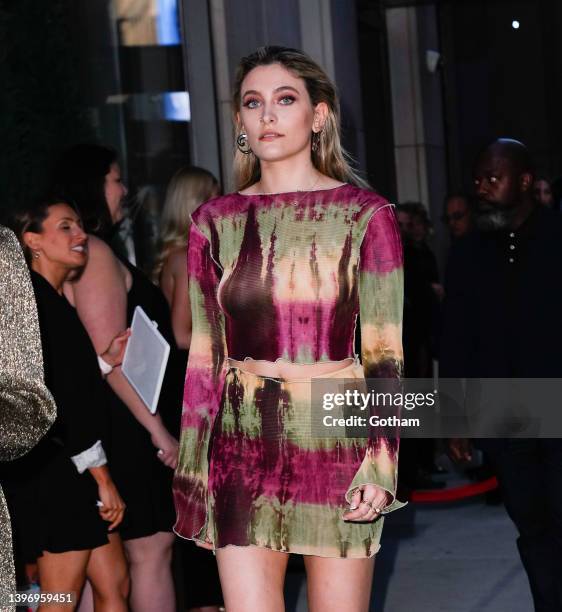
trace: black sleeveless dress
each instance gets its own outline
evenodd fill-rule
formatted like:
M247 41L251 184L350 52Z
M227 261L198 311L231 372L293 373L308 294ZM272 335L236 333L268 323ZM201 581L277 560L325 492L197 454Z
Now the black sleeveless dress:
M127 506L124 519L119 531L124 540L149 536L161 531L166 532L171 531L175 520L175 514L172 497L172 484L173 470L165 466L157 457L157 449L152 443L149 433L135 418L127 407L115 394L111 392L110 423L111 437L109 455L112 476ZM127 319L130 326L136 306L141 306L148 316L158 324L158 329L170 345L170 353L157 410L169 432L177 438L179 433L186 361L186 355L178 349L173 335L169 306L162 292L139 270L125 260L121 261L132 274L132 285L127 298Z
M108 447L108 403L110 394L101 376L93 345L74 308L40 274L30 271L38 311L46 384L55 399L57 407L57 419L45 437L31 452L6 467L3 475L9 507L11 512L16 556L20 562L33 562L46 551L53 553L93 549L108 543L108 523L100 517L97 506L98 488L88 469L81 475L70 458L88 449L100 439L107 455ZM110 474L113 469L109 461Z
M113 435L110 450L111 471L119 490L127 505L124 521L118 530L124 540L148 536L161 531L170 531L175 521L175 511L172 498L172 483L173 471L161 462L146 430L142 427L116 395L112 394L111 429ZM139 270L123 258L122 261L132 275L132 283L127 302L127 321L131 324L135 308L139 304L149 317L158 324L158 329L170 345L170 353L157 410L169 432L179 439L185 375L188 355L187 351L178 349L174 337L169 306L160 288L156 286ZM181 540L176 543L176 553L179 566L176 570L176 580L182 581L177 586L186 608L223 604L216 560L211 552L197 547L193 542Z

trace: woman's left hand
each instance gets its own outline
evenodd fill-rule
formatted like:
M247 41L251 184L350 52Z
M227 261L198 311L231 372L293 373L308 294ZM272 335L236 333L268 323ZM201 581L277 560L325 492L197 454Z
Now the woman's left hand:
M109 347L101 356L105 362L114 367L120 366L123 360L128 340L131 334L131 329L127 329L114 337Z
M195 544L199 547L210 551L214 550L214 546L211 542L207 540L203 541L199 540L195 540Z
M352 502L348 511L344 512L343 519L347 521L364 522L370 522L378 518L388 503L388 495L387 491L375 485L367 484L356 489L352 496Z

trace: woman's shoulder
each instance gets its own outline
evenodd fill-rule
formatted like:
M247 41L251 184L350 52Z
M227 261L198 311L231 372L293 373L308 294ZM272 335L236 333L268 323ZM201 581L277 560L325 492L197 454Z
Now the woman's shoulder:
M162 272L170 273L174 275L187 271L187 245L182 247L176 247L171 250L164 263Z
M387 207L391 207L395 206L391 203L383 196L371 188L362 187L349 184L346 193L347 197L355 203L359 204L360 208L363 213L374 213L383 208Z
M0 224L0 242L3 244L7 243L8 244L14 244L14 240L17 243L14 233L8 228Z
M0 225L0 254L4 257L8 257L9 255L21 257L22 250L16 237L13 231L8 228L4 226Z
M231 193L214 197L204 202L196 208L192 215L193 221L198 224L201 222L210 221L219 217L226 216L239 207L242 199L240 195L236 192Z
M103 240L95 235L89 234L88 237L88 249L89 261L93 258L111 261L116 258L113 251L109 245Z
M88 235L88 261L82 272L77 279L64 285L69 284L79 289L88 286L105 285L117 282L123 282L129 285L129 281L130 273L117 257L110 246L104 241L98 237L93 235Z

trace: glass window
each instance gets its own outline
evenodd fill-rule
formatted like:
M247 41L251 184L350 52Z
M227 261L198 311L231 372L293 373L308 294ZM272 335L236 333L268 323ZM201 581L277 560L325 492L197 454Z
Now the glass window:
M108 3L97 3L90 0L79 0L80 32L83 36L83 78L91 117L100 141L118 148L121 157L124 177L129 187L129 213L121 232L127 245L127 256L149 272L152 263L157 237L157 225L167 184L176 170L190 162L189 137L191 113L182 55L182 34L180 24L178 0L112 0Z

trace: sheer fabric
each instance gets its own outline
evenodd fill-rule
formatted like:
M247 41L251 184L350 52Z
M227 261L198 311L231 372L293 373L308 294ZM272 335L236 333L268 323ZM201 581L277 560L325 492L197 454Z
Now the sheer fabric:
M252 196L233 194L212 199L195 211L189 237L188 269L193 328L183 403L180 459L174 482L178 534L188 538L212 541L216 546L257 544L280 550L330 556L369 556L377 551L382 521L371 524L352 524L350 533L335 528L331 545L312 522L329 507L327 522L339 521L352 488L371 482L384 488L395 498L398 441L385 439L354 439L352 453L342 452L350 441L310 438L310 431L291 436L291 411L274 410L280 398L271 399L265 411L259 409L254 389L263 387L260 381L240 386L240 377L233 377L226 358L275 361L281 359L297 364L338 361L354 356L355 327L359 318L361 329L361 360L365 377L399 377L402 370L401 330L403 294L401 242L392 206L375 193L349 185L327 190ZM257 442L258 452L264 453L265 432L274 420L281 421L277 455L252 466L262 475L245 474L222 459L215 445L219 443L226 458ZM255 494L245 504L245 516L238 525L221 526L216 502L230 476ZM238 388L244 397L235 398L234 416L251 415L255 421L251 427L230 427L224 413L232 406L232 391ZM308 483L326 490L324 499L315 499L311 511L295 524L295 515L310 502L302 497ZM298 524L298 537L291 532L283 541L272 539L272 523L279 527ZM350 480L334 485L334 472L338 465ZM284 485L274 479L299 479L298 488ZM393 500L387 511L403 505ZM289 394L285 401L300 403ZM264 512L264 505L276 511Z

